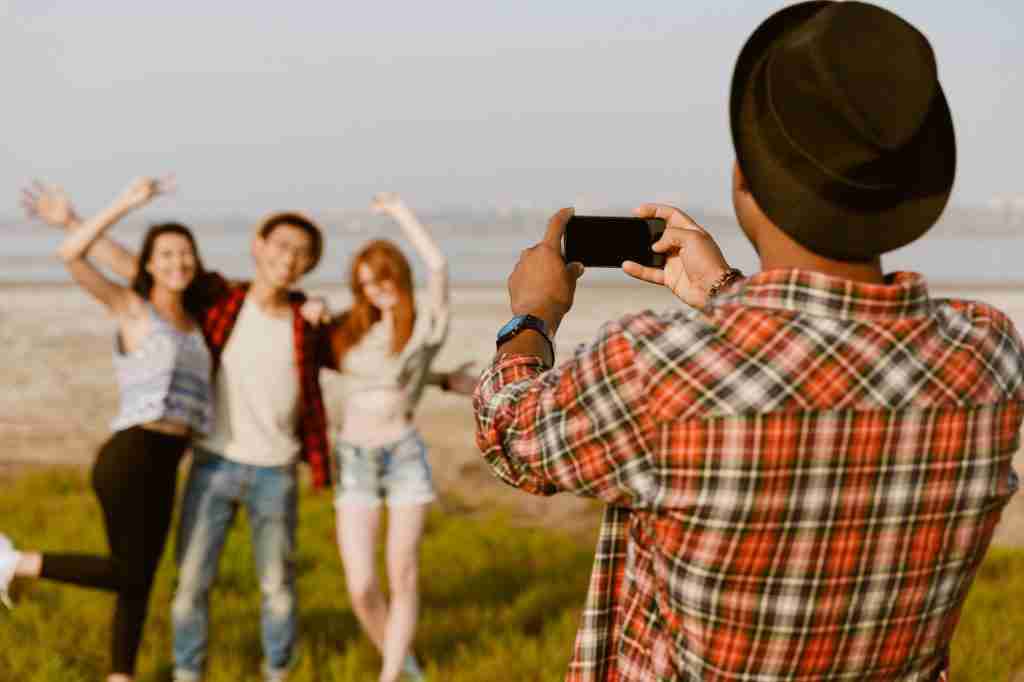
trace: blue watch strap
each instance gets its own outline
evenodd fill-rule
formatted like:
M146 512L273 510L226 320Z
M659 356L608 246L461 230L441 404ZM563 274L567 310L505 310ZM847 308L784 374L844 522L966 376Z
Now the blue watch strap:
M499 345L512 338L525 329L532 329L539 332L550 341L550 339L545 321L535 316L527 314L513 316L500 330L497 335L497 344Z
M537 332L544 338L548 345L551 352L552 361L554 358L554 345L549 335L546 322L542 318L527 314L515 316L510 320L499 330L496 341L496 346L500 346L504 343L510 340L526 329L531 329Z

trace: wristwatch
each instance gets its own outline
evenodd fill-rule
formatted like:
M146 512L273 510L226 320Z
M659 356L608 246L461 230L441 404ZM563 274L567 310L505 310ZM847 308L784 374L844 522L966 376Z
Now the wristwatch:
M554 345L550 337L545 321L535 316L527 314L513 316L499 331L497 336L496 345L499 347L516 336L523 331L529 329L533 330L539 333L548 344L552 359L554 359Z

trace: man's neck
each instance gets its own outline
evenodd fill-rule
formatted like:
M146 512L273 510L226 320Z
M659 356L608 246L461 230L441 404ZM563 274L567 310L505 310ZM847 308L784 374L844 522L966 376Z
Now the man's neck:
M273 286L258 277L253 281L248 294L248 298L266 313L273 315L280 315L289 310L288 290Z
M759 253L762 270L785 269L796 269L819 272L834 277L872 284L882 284L885 280L880 258L859 262L834 260L820 256L800 247L794 248L790 245L785 243L773 246L760 245Z

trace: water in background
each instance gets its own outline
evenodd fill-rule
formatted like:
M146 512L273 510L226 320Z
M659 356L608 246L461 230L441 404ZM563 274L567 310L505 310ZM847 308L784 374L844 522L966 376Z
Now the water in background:
M454 211L422 216L448 257L453 284L504 284L522 249L535 243L542 233L548 213L539 211L491 212ZM914 244L887 255L883 260L886 270L906 269L920 271L934 283L1009 284L1024 282L1024 227L985 234L962 234L946 225ZM62 234L48 227L21 221L0 225L5 237L0 258L0 282L50 283L70 280L54 253ZM382 237L393 239L412 257L414 253L396 225L383 218L361 214L343 214L322 220L327 230L326 250L320 267L305 280L312 285L346 281L351 254L366 240ZM239 218L189 220L197 237L206 266L239 279L252 276L249 242L255 220ZM715 235L730 263L748 272L756 270L756 256L735 225L721 216L697 217ZM113 228L111 236L132 248L138 248L146 223L136 220ZM618 270L593 270L586 275L589 281L616 283L630 280ZM422 279L423 264L411 257L418 279Z

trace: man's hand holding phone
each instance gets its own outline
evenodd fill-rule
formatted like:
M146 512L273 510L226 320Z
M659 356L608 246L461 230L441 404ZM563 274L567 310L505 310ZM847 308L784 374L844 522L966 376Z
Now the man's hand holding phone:
M583 273L583 266L577 262L566 264L561 255L561 242L566 224L574 212L570 207L557 212L550 220L543 240L534 246L524 250L508 281L512 312L516 314L530 314L545 320L552 336L565 314L572 306L577 280Z
M716 242L705 230L679 209L663 204L644 204L633 211L634 215L641 218L663 218L666 222L666 229L658 241L653 244L652 251L666 255L665 267L661 269L644 266L632 261L624 262L622 268L626 273L635 278L669 288L682 301L696 308L702 308L707 304L709 290L730 268Z

